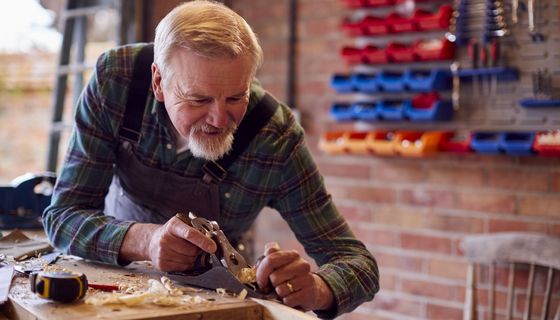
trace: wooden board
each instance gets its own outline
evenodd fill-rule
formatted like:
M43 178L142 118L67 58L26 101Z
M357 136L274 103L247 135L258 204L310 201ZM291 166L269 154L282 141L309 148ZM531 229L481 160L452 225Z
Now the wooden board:
M203 304L183 305L170 307L151 304L143 304L130 307L122 304L95 306L87 304L82 301L72 304L63 304L55 303L39 298L29 290L29 282L27 278L17 277L14 282L10 291L9 300L4 307L4 313L11 319L52 319L69 320L94 318L99 319L226 319L230 320L243 319L263 319L263 307L251 300L242 300L229 296L220 296L215 291L198 290L190 295L197 295L210 301ZM56 264L72 271L85 273L90 283L121 283L129 285L143 285L148 286L148 279L159 279L163 274L153 269L146 263L135 263L123 268L114 267L78 260L62 260ZM86 297L97 293L89 291Z

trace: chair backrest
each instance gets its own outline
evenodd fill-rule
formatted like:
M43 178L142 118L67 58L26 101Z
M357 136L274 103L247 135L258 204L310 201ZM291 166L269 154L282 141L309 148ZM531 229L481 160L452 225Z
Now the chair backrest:
M507 232L490 234L468 236L463 239L461 246L469 263L468 268L464 315L463 320L488 319L539 319L560 320L560 238L534 233ZM487 294L487 303L483 302L479 298ZM533 307L541 303L540 312ZM518 311L521 306L523 313L522 318ZM505 310L502 302L506 296ZM535 291L536 278L539 285ZM524 305L520 299L525 299Z

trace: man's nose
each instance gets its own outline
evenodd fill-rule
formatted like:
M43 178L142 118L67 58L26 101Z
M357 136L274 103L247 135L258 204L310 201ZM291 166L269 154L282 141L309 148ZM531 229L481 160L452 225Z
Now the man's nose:
M207 119L207 123L217 128L222 128L227 127L230 121L225 102L215 102L210 108Z

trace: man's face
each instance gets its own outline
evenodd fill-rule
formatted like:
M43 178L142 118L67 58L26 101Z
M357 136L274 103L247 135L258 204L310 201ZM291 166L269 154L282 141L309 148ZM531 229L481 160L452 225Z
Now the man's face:
M165 101L165 106L170 119L178 134L187 140L188 146L193 155L210 160L217 160L230 150L233 140L233 134L241 121L246 111L249 99L250 87L252 76L252 68L249 59L245 57L229 58L208 58L199 56L186 49L176 49L172 54L168 65L170 69L163 73L164 79L156 66L152 65L153 88L157 101Z

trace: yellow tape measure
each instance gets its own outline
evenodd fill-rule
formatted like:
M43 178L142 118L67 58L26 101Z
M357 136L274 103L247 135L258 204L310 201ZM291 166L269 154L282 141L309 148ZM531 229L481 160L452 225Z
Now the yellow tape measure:
M78 274L67 272L52 271L48 272L38 272L30 274L30 281L31 291L37 294L39 297L59 302L70 303L81 299L85 296L88 286L87 277L83 274Z

